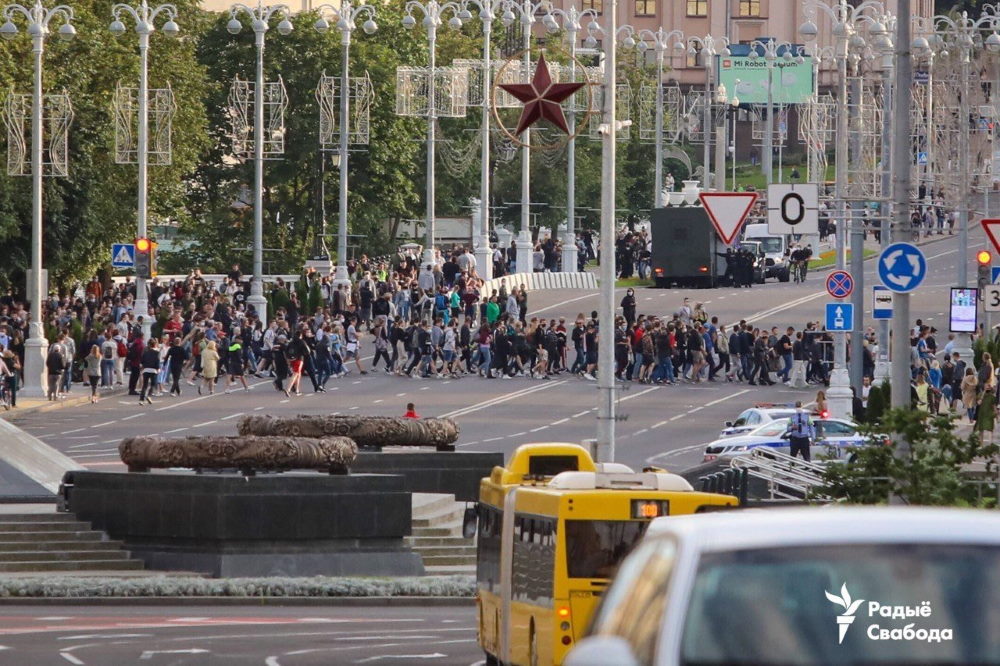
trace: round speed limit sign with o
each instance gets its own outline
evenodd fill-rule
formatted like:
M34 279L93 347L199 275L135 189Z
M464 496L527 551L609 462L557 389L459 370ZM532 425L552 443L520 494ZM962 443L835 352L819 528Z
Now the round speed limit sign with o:
M798 234L818 234L818 186L814 184L773 184L768 187L768 231L775 235Z

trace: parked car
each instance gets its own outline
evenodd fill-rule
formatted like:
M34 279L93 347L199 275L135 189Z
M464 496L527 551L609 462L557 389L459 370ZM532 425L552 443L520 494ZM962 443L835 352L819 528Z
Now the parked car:
M808 666L930 664L1000 664L1000 515L982 510L895 507L835 508L747 510L656 519L605 592L586 635L566 657L565 666L797 665Z
M729 437L750 432L762 424L778 419L788 419L795 411L794 405L778 405L767 403L761 403L742 411L734 421L725 421L725 426L719 434L720 438Z
M714 441L706 446L703 462L709 462L747 454L755 448L769 447L786 454L790 453L789 430L789 418L779 418L759 426L745 434L733 437L725 437ZM847 419L827 418L812 418L816 433L816 437L810 451L812 460L817 461L825 458L848 459L855 447L866 445L872 441L859 432L857 425ZM880 437L875 440L880 442L884 439Z

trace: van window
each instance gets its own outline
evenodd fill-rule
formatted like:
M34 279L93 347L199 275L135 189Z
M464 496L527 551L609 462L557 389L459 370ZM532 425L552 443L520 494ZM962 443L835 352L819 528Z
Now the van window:
M929 664L1000 664L1000 547L926 544L850 545L762 549L704 554L699 566L683 628L680 663L692 666L766 665ZM871 639L872 632L903 630L910 624L910 631L951 629L952 639L934 643L924 640ZM876 612L871 616L870 603L919 609L928 604L931 615L895 618Z

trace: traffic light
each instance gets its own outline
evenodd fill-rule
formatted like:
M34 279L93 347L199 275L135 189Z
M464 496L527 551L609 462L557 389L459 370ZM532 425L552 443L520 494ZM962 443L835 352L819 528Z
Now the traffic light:
M134 262L136 277L143 279L151 279L156 276L156 243L147 238L137 238L135 241L135 258Z
M977 275L977 283L980 295L986 287L992 283L992 254L987 250L982 250L977 253L978 272Z

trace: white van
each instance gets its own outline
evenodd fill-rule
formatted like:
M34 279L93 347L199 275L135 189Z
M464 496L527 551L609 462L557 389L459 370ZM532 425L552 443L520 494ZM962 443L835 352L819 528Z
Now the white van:
M764 278L775 277L781 282L788 282L790 278L790 269L788 253L789 249L786 236L772 234L768 232L767 224L751 224L744 227L743 240L760 242L765 256L765 263Z

